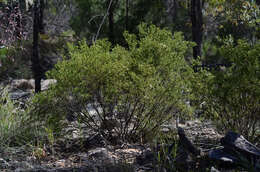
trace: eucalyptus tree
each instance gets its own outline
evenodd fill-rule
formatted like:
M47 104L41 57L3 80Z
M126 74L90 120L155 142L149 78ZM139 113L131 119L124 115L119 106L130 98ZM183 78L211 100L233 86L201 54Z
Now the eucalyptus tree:
M39 51L39 34L43 34L44 32L43 16L44 6L44 0L34 0L33 17L33 51L31 59L32 63L32 69L35 81L35 92L37 93L41 91L41 80L43 76L43 73L42 68L40 64Z
M54 0L50 1L42 0L34 0L33 3L33 53L31 58L32 64L32 71L34 76L35 82L35 92L37 93L41 91L41 79L45 77L45 72L54 64L49 64L46 54L51 50L47 50L50 48L47 44L49 44L48 40L52 39L52 40L60 36L61 33L67 31L68 26L60 26L65 24L67 20L67 15L71 15L69 10L68 10L73 2L61 0ZM63 12L69 13L60 15ZM52 46L54 50L57 46ZM60 20L65 20L65 22ZM53 50L51 51L57 51Z

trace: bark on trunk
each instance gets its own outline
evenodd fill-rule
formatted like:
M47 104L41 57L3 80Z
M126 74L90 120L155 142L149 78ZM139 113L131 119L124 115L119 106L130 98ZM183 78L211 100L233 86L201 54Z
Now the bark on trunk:
M126 4L125 9L126 7L125 11L126 9L125 22L125 30L128 30L128 26L129 14L129 0L126 0Z
M116 6L118 2L118 0L114 1L113 0L111 7L109 9L108 20L109 18L109 40L112 44L113 46L115 43L114 28L114 11ZM108 1L108 5L109 3L111 1Z
M193 46L193 55L194 59L198 58L198 56L201 56L201 48L202 44L203 28L202 11L202 4L201 0L191 0L191 13L192 31L192 40L197 44L194 48Z
M32 62L32 71L34 76L35 82L35 92L37 93L41 91L41 79L42 75L39 56L39 27L40 23L39 16L40 16L39 11L39 2L40 1L36 0L34 2L34 12L33 29L33 52L31 60Z
M260 5L260 0L256 0L256 4L259 5Z
M114 26L113 11L113 7L111 7L109 11L109 39L112 44L114 44Z

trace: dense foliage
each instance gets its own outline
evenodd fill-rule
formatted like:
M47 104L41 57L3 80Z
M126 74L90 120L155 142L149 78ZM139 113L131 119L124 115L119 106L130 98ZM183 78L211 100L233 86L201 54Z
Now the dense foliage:
M111 43L105 40L101 40L89 47L83 40L77 45L69 44L69 53L70 59L59 62L56 66L55 69L48 73L48 76L57 80L57 84L47 94L52 95L48 101L54 101L56 105L54 108L48 108L53 116L59 107L63 113L70 112L77 116L81 122L83 122L93 130L100 133L109 139L114 133L116 138L129 141L137 141L138 137L144 136L154 133L160 128L161 124L168 120L173 118L176 114L184 114L189 111L189 107L186 103L190 96L190 86L189 79L193 74L193 70L186 62L184 58L188 50L193 44L183 40L183 36L179 33L175 33L174 36L168 30L161 30L153 25L149 27L143 24L139 26L139 32L138 36L127 33L124 34L129 47L128 49L120 46L111 47ZM44 92L41 96L46 96Z
M255 137L259 135L260 109L259 102L260 92L259 88L260 80L259 75L260 55L260 44L251 45L245 41L240 40L236 46L232 41L226 41L226 45L222 46L220 50L222 56L226 58L232 66L227 68L223 67L221 71L209 72L203 71L198 74L202 82L199 86L201 86L197 91L201 100L202 106L204 109L206 117L208 117L218 122L223 131L232 130L242 134L251 140Z

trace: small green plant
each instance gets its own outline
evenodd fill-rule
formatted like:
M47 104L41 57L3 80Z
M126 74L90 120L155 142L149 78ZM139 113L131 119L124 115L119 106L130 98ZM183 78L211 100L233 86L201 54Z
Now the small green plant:
M166 133L160 133L156 136L154 140L155 144L154 146L155 146L157 150L155 150L156 154L156 156L155 156L157 161L156 164L158 164L158 168L161 169L163 168L167 170L168 171L176 171L177 169L174 162L177 155L178 144L177 133L175 133L171 131L172 132Z
M44 146L41 142L37 142L39 143L36 145L31 145L31 154L35 159L39 161L45 158L46 158L47 154L46 150Z
M181 33L170 34L172 32L152 26L148 26L144 24L139 26L139 35L133 35L125 32L124 36L128 44L128 48L122 47L118 45L113 48L107 40L100 40L91 46L87 46L86 41L82 41L77 45L69 44L69 53L70 59L59 62L52 71L48 72L48 77L57 80L57 84L52 87L48 92L37 95L35 101L38 110L37 114L50 118L57 118L57 121L63 118L61 114L72 113L93 131L101 134L107 139L111 141L115 141L119 139L123 141L139 141L141 137L145 138L158 130L163 123L174 117L177 113L188 114L190 107L185 103L191 96L190 82L189 78L193 76L193 69L186 63L185 58L187 51L194 45L186 40L185 42Z
M1 48L0 46L0 58L1 62L5 57L6 59L7 51L7 47L2 46Z
M52 154L54 154L55 153L54 146L55 139L53 131L54 130L50 127L45 127L45 131L47 135L47 138L51 148Z

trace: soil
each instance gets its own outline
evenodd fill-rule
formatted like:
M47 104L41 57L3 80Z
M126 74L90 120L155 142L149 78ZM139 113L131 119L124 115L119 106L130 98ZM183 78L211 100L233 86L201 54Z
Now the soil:
M155 153L151 150L149 145L126 144L114 146L106 144L102 137L97 134L88 135L87 137L82 137L82 131L79 131L77 122L72 122L70 126L64 130L66 134L64 137L57 140L52 144L42 146L33 150L29 146L9 148L0 151L0 171L44 171L48 172L55 171L73 171L108 172L139 172L150 171L156 169ZM223 135L218 134L211 123L203 123L197 120L192 121L180 125L186 132L188 137L197 145L205 150L217 146L217 143L222 136ZM174 125L171 125L172 129L163 129L167 132L174 132Z

